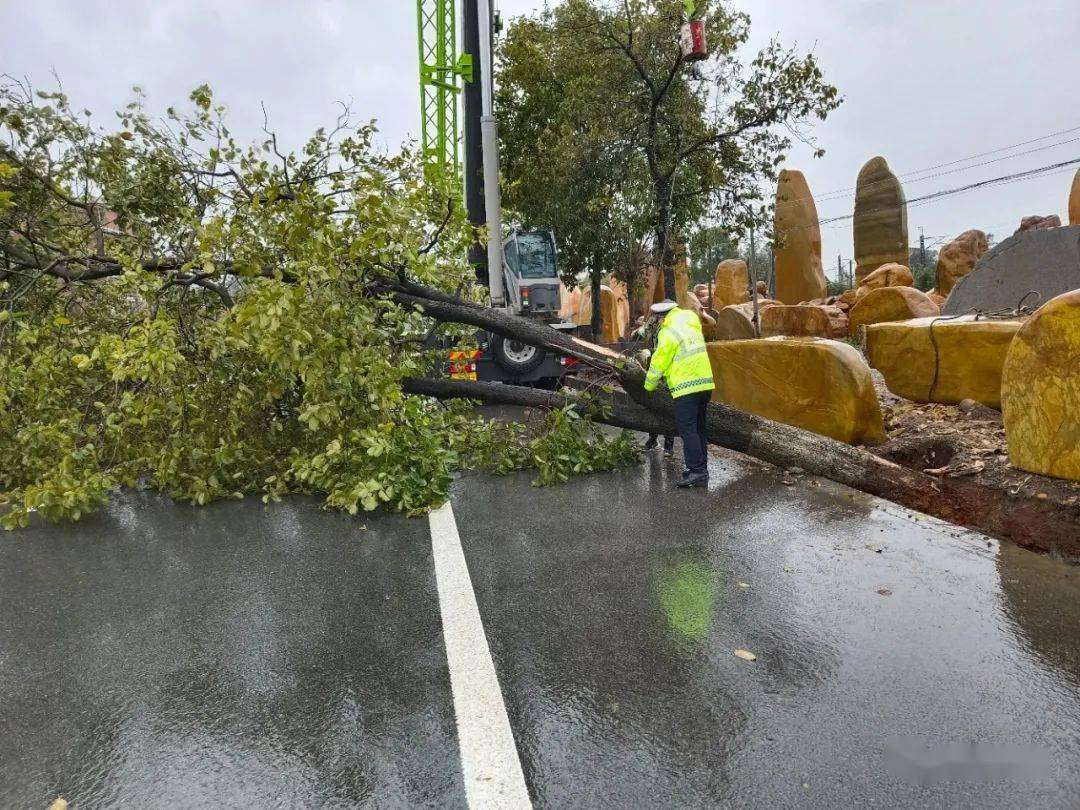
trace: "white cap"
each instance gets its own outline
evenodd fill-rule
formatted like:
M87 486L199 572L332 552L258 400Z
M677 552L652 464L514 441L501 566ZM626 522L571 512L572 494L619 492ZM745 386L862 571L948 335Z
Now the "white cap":
M665 313L677 307L678 306L676 302L669 299L665 299L652 305L649 310L653 313L660 314Z

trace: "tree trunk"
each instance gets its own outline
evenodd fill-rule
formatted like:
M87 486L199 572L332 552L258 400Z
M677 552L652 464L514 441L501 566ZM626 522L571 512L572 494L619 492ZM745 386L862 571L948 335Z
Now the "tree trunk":
M671 187L669 181L656 182L655 189L657 213L656 232L657 245L656 250L656 259L663 273L665 298L672 300L677 300L676 284L674 266L674 250L671 241Z
M973 510L959 487L878 457L866 451L797 428L775 422L714 402L709 405L707 420L708 442L755 457L782 468L794 467L922 512L994 535L1009 537L999 513L988 510ZM437 320L468 324L567 356L611 374L639 408L631 410L625 401L615 400L621 426L648 432L669 434L673 431L672 400L665 391L646 392L643 387L645 371L633 360L569 336L546 325L464 301L441 292L407 282L385 279L375 282L375 290L389 295L404 306L414 306ZM565 404L564 395L530 391L528 395L513 391L511 386L469 383L459 383L447 388L451 381L409 381L413 392L435 395L435 383L454 395L507 404ZM651 414L647 420L641 410Z
M544 408L559 408L570 405L584 413L587 409L582 396L578 393L566 390L556 392L499 383L427 378L411 378L404 381L403 389L406 393L431 396L440 399L474 399L490 405L507 405ZM675 435L676 429L672 419L651 412L617 394L606 395L611 407L609 413L601 421L615 427L660 435Z
M591 293L591 312L592 336L595 341L601 342L603 337L603 316L601 286L601 274L599 265L595 260L590 271Z

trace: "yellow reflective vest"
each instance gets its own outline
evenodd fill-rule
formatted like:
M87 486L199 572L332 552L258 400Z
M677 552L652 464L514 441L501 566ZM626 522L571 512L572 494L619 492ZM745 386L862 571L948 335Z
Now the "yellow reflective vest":
M656 390L661 378L665 378L671 397L676 398L697 392L714 390L715 386L699 316L691 310L676 308L670 311L661 323L656 349L652 356L644 385L646 391Z

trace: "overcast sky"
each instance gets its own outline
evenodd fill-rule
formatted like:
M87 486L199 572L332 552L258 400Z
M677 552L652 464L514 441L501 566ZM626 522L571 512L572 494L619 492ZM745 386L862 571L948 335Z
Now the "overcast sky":
M951 164L905 182L908 198L1080 157L1080 1L1046 0L1034 5L1003 0L739 0L733 5L751 13L754 48L774 36L817 52L828 79L838 86L846 103L813 133L828 155L815 161L804 146L793 150L788 166L805 171L823 219L852 213L854 180L863 162L882 154L900 176L946 163ZM351 101L359 115L378 119L384 143L390 148L418 134L418 108L415 3L410 0L155 0L88 3L55 0L0 0L0 70L49 87L55 69L75 104L101 114L129 101L133 84L142 85L155 109L185 100L190 88L207 81L227 106L236 132L254 138L260 134L260 101L266 102L273 124L288 145L298 146L312 129L333 121L336 101ZM971 192L909 209L911 243L917 245L920 226L933 246L972 226L1006 238L1026 214L1065 214L1073 168L1053 175ZM834 275L837 255L852 257L850 221L822 226L826 265ZM506 17L535 9L543 0L498 0ZM1067 130L1073 131L963 163L951 162Z

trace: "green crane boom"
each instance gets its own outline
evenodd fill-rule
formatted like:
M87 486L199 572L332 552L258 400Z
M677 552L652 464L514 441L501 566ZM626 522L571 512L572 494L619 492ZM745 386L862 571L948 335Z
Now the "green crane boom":
M460 183L461 174L460 157L460 129L458 109L458 95L462 92L462 81L472 81L472 58L469 54L458 57L456 27L456 0L417 0L421 110L421 148L426 167L450 182Z

